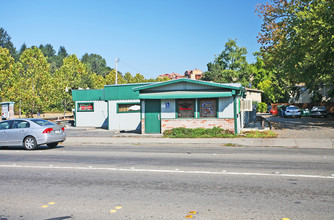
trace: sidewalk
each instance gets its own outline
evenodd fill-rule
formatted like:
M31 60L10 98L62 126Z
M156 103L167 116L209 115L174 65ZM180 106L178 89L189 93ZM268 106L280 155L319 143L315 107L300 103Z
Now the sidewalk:
M95 144L104 145L120 145L124 144L129 145L165 145L169 144L178 145L197 145L206 146L210 145L217 146L238 146L261 147L277 147L300 148L321 148L334 149L334 138L321 138L317 139L311 138L270 138L266 139L254 138L195 138L197 139L189 138L162 138L162 134L144 134L144 135L136 133L121 133L100 129L86 128L67 128L68 134L64 145L97 145ZM76 131L79 134L73 135Z

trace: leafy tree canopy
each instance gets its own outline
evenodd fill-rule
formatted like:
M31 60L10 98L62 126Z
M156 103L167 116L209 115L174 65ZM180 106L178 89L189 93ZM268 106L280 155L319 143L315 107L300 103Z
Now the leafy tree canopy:
M98 74L96 75L100 75L104 76L110 72L111 70L111 68L106 66L106 60L99 55L95 54L91 54L85 53L87 54L84 54L81 60L81 61L87 65L91 72Z
M291 87L297 83L306 83L307 88L316 91L325 84L330 84L333 89L334 81L334 0L271 0L271 2L266 4L261 4L256 8L259 15L263 20L262 28L259 34L258 40L262 45L261 49L266 66L277 70L277 76L285 79L286 85ZM332 96L334 92L332 89Z
M10 55L14 58L18 57L17 56L17 54L16 49L11 41L11 38L3 28L0 28L0 47L7 48L9 51Z
M217 82L220 83L241 83L246 86L249 82L248 64L246 58L247 51L245 47L238 47L235 40L229 39L227 43L225 44L225 48L220 55L216 56L215 60L207 64L208 71L204 73L204 80Z

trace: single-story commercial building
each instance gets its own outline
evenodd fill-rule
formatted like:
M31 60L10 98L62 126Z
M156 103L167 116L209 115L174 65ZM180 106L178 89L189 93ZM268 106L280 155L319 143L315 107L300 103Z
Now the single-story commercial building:
M222 84L204 81L188 79L183 78L164 82L154 83L107 85L102 90L78 90L72 91L73 99L75 102L75 118L77 127L87 126L98 127L104 127L110 130L139 130L143 133L163 133L166 129L170 129L178 127L195 128L206 128L219 127L231 130L237 133L244 127L243 112L240 107L242 98L245 91L241 84Z

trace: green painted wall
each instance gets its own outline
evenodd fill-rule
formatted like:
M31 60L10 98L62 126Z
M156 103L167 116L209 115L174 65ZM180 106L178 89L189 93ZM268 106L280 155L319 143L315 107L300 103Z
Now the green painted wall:
M104 100L104 96L103 89L98 89L100 90L73 90L72 93L73 101L93 101Z
M139 91L134 91L133 88L149 84L150 83L141 83L137 84L131 84L111 85L106 85L104 88L105 96L105 100L134 100L139 99Z

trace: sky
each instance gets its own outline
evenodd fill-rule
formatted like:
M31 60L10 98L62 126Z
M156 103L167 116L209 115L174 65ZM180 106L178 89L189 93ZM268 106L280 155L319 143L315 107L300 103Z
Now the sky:
M115 68L115 58L119 58L117 69L124 74L129 71L132 75L140 72L147 78L155 78L162 74L175 72L183 75L186 70L198 69L204 72L207 71L207 63L214 61L215 56L222 52L228 39L236 40L238 47L246 47L248 52L246 60L250 63L256 62L253 53L259 50L259 45L256 37L260 31L262 21L255 13L256 4L264 3L264 0L121 0L117 1L109 0L0 0L0 27L4 28L10 36L13 43L18 51L24 42L28 47L49 44L51 44L57 52L60 46L64 46L69 54L75 54L80 60L84 53L101 55L107 62L108 67Z

